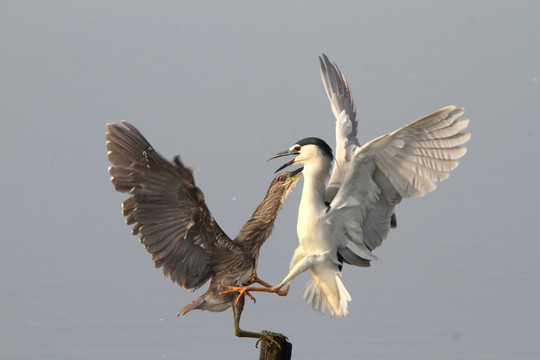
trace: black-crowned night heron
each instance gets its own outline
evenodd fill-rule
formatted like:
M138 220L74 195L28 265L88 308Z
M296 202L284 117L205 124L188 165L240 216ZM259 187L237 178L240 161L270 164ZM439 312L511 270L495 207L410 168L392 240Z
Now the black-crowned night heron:
M248 287L230 288L229 291L258 291L277 292L287 284L286 292L291 281L302 272L309 270L312 276L304 288L303 296L308 304L321 313L327 312L332 316L345 316L351 297L341 280L341 270L343 263L359 266L369 266L371 261L377 259L371 251L380 246L391 228L394 208L403 198L422 196L436 188L436 182L444 180L458 164L457 160L465 154L466 150L463 146L470 138L469 134L459 132L468 126L468 119L458 119L464 112L463 108L448 106L392 132L360 146L356 138L356 116L355 107L346 82L339 70L323 55L321 62L321 73L336 120L336 136L337 142L336 163L327 188L325 184L328 179L333 157L331 148L323 140L311 137L300 140L286 151L276 154L272 158L290 155L296 156L277 170L296 164L303 164L304 183L298 218L297 230L300 246L296 249L291 261L289 274L275 287Z
M282 336L281 334L269 332L264 333L245 331L238 327L244 304L244 296L237 298L236 294L218 295L230 286L239 286L258 283L264 286L270 286L256 276L256 272L259 250L266 239L270 236L277 214L286 198L301 177L301 168L294 171L281 173L274 178L264 199L234 240L230 239L217 224L208 209L202 191L195 185L192 169L184 167L177 155L171 163L160 156L138 130L123 120L123 125L114 123L108 125L107 140L108 158L114 166L110 167L111 180L117 191L131 195L123 204L123 211L128 225L133 225L133 234L139 234L140 240L152 257L157 268L162 267L164 275L169 277L175 283L187 289L197 289L211 279L206 292L179 311L177 315L183 315L194 309L221 312L232 306L233 310L235 336L261 338L272 341L274 336Z

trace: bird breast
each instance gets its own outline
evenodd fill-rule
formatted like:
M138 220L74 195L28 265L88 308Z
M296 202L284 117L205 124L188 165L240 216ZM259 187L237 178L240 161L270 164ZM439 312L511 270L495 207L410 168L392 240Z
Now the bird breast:
M306 253L324 252L335 248L338 243L331 241L332 237L328 232L328 227L324 225L324 213L314 214L307 211L304 212L300 211L297 226L297 233L300 245Z
M312 253L333 249L334 245L330 237L327 233L331 228L324 223L327 212L327 207L324 201L325 195L325 183L329 166L329 162L323 170L316 173L310 173L304 176L304 184L299 209L297 225L297 234L299 239L300 245L306 253ZM308 168L308 164L305 164L304 169Z

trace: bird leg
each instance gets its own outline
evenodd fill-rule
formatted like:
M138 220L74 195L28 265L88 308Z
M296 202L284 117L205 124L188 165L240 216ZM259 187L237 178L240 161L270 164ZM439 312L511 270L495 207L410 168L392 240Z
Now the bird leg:
M250 291L277 293L278 295L283 296L287 295L289 286L283 291L279 291L284 284L279 284L273 287L268 284L266 284L270 286L261 287L243 286L238 287L236 286L229 286L228 290L219 293L219 295L222 295L230 293L239 292L239 297L238 295L237 302L238 302L241 296L245 294L249 294Z
M285 288L286 289L276 291L276 294L280 296L287 296L292 283L293 282L288 282Z
M235 304L238 304L241 298L243 298L244 295L247 295L255 304L256 300L255 299L249 292L246 288L247 287L234 287L234 288L239 290L231 291L231 286L229 286L229 289L221 292L219 294L220 296L226 294L235 292L239 292L239 294L236 299Z
M233 311L234 323L234 332L235 336L239 337L243 337L258 338L256 345L257 348L261 340L266 342L270 345L276 344L275 345L282 349L278 342L273 338L278 337L282 337L286 339L287 337L281 333L269 332L265 331L261 332L254 332L250 331L242 330L239 325L241 314L243 310L244 304L244 297L242 296L240 301L238 301L232 306Z
M260 284L266 287L270 287L272 286L268 283L267 283L258 277L257 273L256 272L243 284L247 286L257 283Z
M258 347L260 341L266 341L270 345L275 345L282 349L278 342L273 338L280 337L287 338L286 336L280 333L266 331L264 332L254 332L243 330L239 327L235 327L234 334L238 337L243 337L258 338L255 346Z
M235 287L229 286L229 289L225 291L219 293L219 295L223 295L228 293L239 292L239 294L236 300L237 305L243 295L247 295L252 301L256 302L255 298L250 294L248 289L245 286L248 286L257 283L267 288L271 288L273 286L259 278L256 272L244 283L244 287ZM288 292L290 285L290 283L285 291L276 291L277 294L281 296L286 296Z
M265 292L276 293L280 296L285 296L287 295L293 279L300 274L305 271L309 269L312 265L314 260L314 256L305 256L301 255L297 257L295 253L293 260L294 265L287 276L283 279L281 283L275 286L267 286L263 284L264 287L259 287L243 286L239 287L235 286L229 286L228 290L222 292L218 295L223 295L228 293L239 292L240 294L237 300L238 303L240 296L251 291ZM287 287L283 290L280 289L287 283Z
M261 285L269 287L271 285L265 282L261 279L258 276L256 272L243 284L248 286L257 283L261 284ZM255 303L256 301L254 297L247 291L241 291L238 296L236 302L237 304L239 301L241 296L245 294L246 295ZM220 295L222 294L224 293L220 293Z

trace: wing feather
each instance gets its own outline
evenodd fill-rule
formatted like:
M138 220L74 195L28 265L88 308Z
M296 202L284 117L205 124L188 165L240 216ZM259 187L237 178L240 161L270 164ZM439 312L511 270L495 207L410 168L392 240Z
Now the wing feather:
M335 165L327 188L326 197L326 202L331 202L338 190L349 168L354 151L359 145L357 138L357 129L358 121L355 104L352 97L349 87L345 78L335 63L331 63L327 56L323 54L319 57L321 76L336 122L336 136Z
M203 194L195 184L191 169L184 166L177 156L171 163L157 153L140 132L128 122L123 121L122 124L108 124L107 140L108 158L113 165L109 170L112 182L117 191L130 194L129 198L123 202L123 211L128 225L133 225L132 233L139 234L140 240L152 257L156 267L162 267L165 276L169 276L172 281L188 289L201 287L214 273L214 269L208 260L207 249L219 247L223 247L230 251L240 250L226 235L214 220L206 205Z
M380 137L357 149L350 167L336 196L330 205L327 215L326 223L338 224L333 229L335 238L340 240L340 248L354 249L350 245L351 241L360 248L360 256L368 261L372 250L381 245L391 226L391 219L395 206L404 198L422 196L436 188L438 182L447 178L450 172L458 166L458 159L465 155L466 149L462 146L470 139L470 134L459 132L467 127L468 119L458 119L464 112L463 108L448 106L403 127L389 134Z

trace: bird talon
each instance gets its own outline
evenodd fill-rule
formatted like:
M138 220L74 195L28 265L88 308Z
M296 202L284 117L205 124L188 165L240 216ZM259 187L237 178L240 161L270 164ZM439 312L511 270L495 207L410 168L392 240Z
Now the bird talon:
M244 284L244 285L249 286L247 285L251 285L257 282L258 278L257 274L256 273L250 277Z
M228 290L223 291L218 294L221 296L227 294L236 292L240 292L241 293L243 289L242 287L229 286L228 289Z
M254 303L254 304L256 303L256 299L246 290L245 292L245 296L246 294ZM237 300L238 302L238 299Z
M238 304L240 300L243 295L247 295L254 303L256 303L256 299L249 293L245 287L243 287L229 286L228 290L223 291L219 293L220 296L223 295L231 293L238 292L239 294L236 300L236 304Z
M268 345L269 346L276 345L281 351L281 345L273 338L276 337L282 337L286 339L286 338L283 334L270 332L263 331L261 336L257 341L255 345L256 349L261 341L266 341Z

